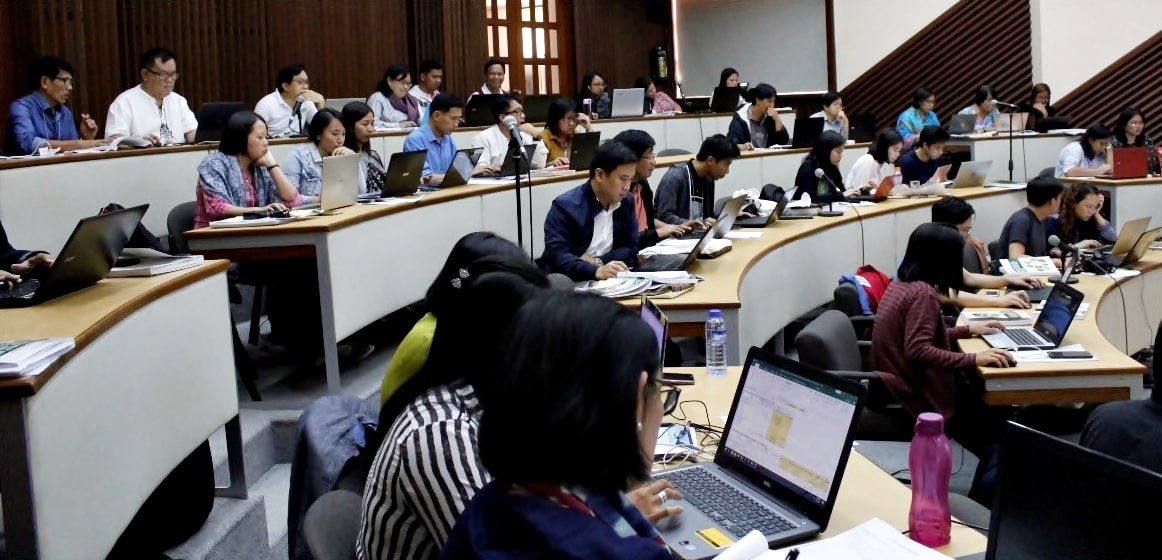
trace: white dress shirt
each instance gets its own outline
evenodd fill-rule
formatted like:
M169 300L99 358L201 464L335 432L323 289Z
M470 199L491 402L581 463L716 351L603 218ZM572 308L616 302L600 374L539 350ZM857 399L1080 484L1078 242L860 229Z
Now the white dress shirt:
M871 154L864 154L857 159L849 172L845 181L846 188L864 187L872 180L877 187L882 181L886 177L894 175L895 167L889 163L879 164Z
M185 133L197 130L198 123L185 98L177 93L171 93L164 98L160 108L156 100L139 85L121 93L110 106L105 127L106 136L117 134L140 137L144 137L153 134L161 138L163 144L181 143L186 141ZM163 122L166 126L166 131L162 130Z
M609 209L599 212L594 218L594 230L590 245L585 254L595 257L599 257L610 252L613 246L613 213L620 207L621 201L612 204Z
M477 134L473 142L473 147L483 149L479 161L489 166L497 167L502 165L507 154L510 143L497 124ZM520 131L522 145L536 144L536 148L531 163L533 169L540 169L545 167L548 154L548 150L541 141L535 140L526 133Z
M283 136L287 134L306 134L306 129L317 110L315 104L308 100L302 100L300 112L302 128L300 129L300 119L293 114L293 107L287 104L277 89L263 97L256 105L254 111L265 120L268 130L268 136L273 137Z
M439 91L429 94L426 92L417 84L412 87L409 91L409 95L417 99L421 103L421 107L425 107L431 103L435 96L439 94Z

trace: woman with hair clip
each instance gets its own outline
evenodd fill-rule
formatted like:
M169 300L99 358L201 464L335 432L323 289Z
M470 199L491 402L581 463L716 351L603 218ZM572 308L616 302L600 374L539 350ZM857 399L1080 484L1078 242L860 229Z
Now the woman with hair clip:
M421 111L418 100L408 94L412 86L409 69L406 65L396 63L387 67L381 79L376 86L376 91L367 98L367 104L375 115L375 122L406 127L416 127L421 119Z
M305 203L317 203L321 194L322 178L322 162L325 157L354 154L355 153L344 145L346 132L339 112L329 108L324 108L316 113L308 127L308 143L292 151L284 165L284 172L287 178L297 189L302 196Z
M841 160L846 142L840 134L830 131L824 131L817 139L812 149L805 157L796 175L795 184L797 190L793 198L797 200L806 197L814 203L832 193L842 193L843 197L859 195L861 189L857 187L846 189L838 165ZM822 170L825 178L816 178L816 170Z
M884 128L878 132L867 152L856 160L848 174L846 184L853 189L858 188L862 190L873 190L878 187L885 178L894 176L896 163L902 150L903 143L899 134L891 128Z
M941 294L954 294L963 288L963 264L964 236L954 228L941 223L925 223L916 228L910 236L905 254L897 272L897 280L888 286L877 309L871 356L874 370L903 408L914 416L924 412L934 411L944 416L948 435L983 460L992 447L1007 416L1006 408L986 406L981 397L976 367L1005 367L1016 365L1013 358L1006 350L990 348L974 354L955 351L951 341L996 332L1004 327L999 321L948 328L941 312Z
M374 130L375 114L367 104L359 101L354 101L345 105L340 116L345 128L345 146L355 152L360 154L360 171L359 194L372 193L381 191L386 177L386 167L381 157L371 146L370 139Z
M1095 249L1104 244L1114 243L1117 239L1117 233L1112 223L1102 217L1100 212L1104 204L1104 197L1094 185L1087 183L1078 183L1068 186L1064 191L1058 215L1049 217L1045 222L1046 236L1057 235L1061 241L1082 249ZM1061 257L1052 253L1058 249L1051 249L1050 254L1054 257Z
M790 137L780 118L776 109L777 93L774 87L765 83L761 83L751 89L741 92L741 97L746 101L733 117L730 123L727 136L738 145L740 151L768 148L777 145L789 145Z
M1064 146L1059 153L1059 159L1055 169L1055 177L1094 177L1108 174L1111 170L1111 166L1107 159L1107 152L1111 143L1111 133L1103 124L1095 124L1087 129L1079 139Z
M1132 107L1128 107L1122 111L1112 131L1111 148L1132 147L1146 148L1148 163L1148 172L1156 176L1160 174L1159 160L1153 139L1145 132L1144 117L1140 111Z
M903 141L903 146L905 150L911 149L915 144L921 131L927 126L940 126L939 120L934 110L936 102L935 96L929 90L921 88L915 92L911 106L900 114L897 120L896 128Z
M572 292L542 292L518 311L502 343L501 358L491 399L480 418L479 446L481 463L495 479L480 490L458 521L440 556L449 559L541 558L574 559L612 558L669 560L671 556L648 516L644 516L627 494L631 486L651 484L650 468L661 419L676 407L680 392L662 381L655 335L636 313L604 297ZM647 497L656 506L679 496L676 490L664 486ZM601 449L585 460L574 460L578 449Z
M963 115L975 115L974 128L974 132L995 131L997 128L997 122L1000 118L1000 114L994 103L995 96L991 87L987 85L983 85L976 90L973 104L961 110L958 114Z
M602 73L595 71L591 71L583 77L581 87L575 101L575 106L578 111L585 112L585 101L590 100L589 118L610 118L612 109L612 101L608 89L608 82Z

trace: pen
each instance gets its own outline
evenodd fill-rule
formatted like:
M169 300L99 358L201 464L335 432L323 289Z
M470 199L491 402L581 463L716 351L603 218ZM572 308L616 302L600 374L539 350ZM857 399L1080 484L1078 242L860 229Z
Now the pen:
M798 548L792 548L788 553L785 560L796 560L798 557L800 552Z

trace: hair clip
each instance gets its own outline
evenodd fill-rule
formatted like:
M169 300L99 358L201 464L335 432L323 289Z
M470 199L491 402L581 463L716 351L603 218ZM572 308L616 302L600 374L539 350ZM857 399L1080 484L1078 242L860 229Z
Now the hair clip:
M458 272L458 277L452 278L450 282L454 289L460 289L462 285L462 280L469 278L470 274L468 268L460 268Z

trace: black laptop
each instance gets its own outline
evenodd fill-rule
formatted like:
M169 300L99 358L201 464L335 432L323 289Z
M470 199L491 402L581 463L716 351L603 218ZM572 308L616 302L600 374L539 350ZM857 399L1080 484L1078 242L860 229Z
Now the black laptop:
M474 94L468 99L463 112L463 118L465 126L474 127L485 127L493 125L496 121L492 114L492 107L496 100L501 97L499 94Z
M210 102L202 104L197 117L197 129L195 135L195 143L212 142L219 142L228 120L235 112L246 110L245 104L238 102Z
M851 452L857 422L867 393L863 385L751 347L740 377L728 419L713 462L659 472L658 477L668 479L684 496L678 501L684 510L678 523L658 529L676 558L684 560L711 559L752 530L761 532L771 547L805 540L827 529Z
M107 276L127 243L131 232L135 230L149 206L148 204L81 219L55 259L54 264L39 278L28 278L10 290L0 289L0 308L18 308L31 306L79 291L95 284Z
M655 254L633 269L638 272L664 272L685 270L695 262L710 240L715 238L716 228L707 228L702 231L702 235L697 243L690 252L682 254Z
M714 113L733 113L737 111L739 106L740 96L742 89L738 87L715 87L712 93L710 104L710 111Z
M515 158L516 150L510 146L507 151L500 171L497 173L496 177L514 177L517 173ZM537 141L523 146L522 162L519 170L522 175L529 172L532 160L536 151Z
M601 132L575 133L570 142L568 158L570 163L570 169L574 171L588 171L595 153L600 144Z
M794 128L792 140L792 148L811 148L823 130L824 126L824 119L821 117L812 117L804 119L797 119L794 124Z
M748 197L744 195L727 200L720 209L714 225L714 238L719 239L723 238L737 223L740 219L738 215L748 202ZM678 238L685 240L696 239L701 238L703 232L699 229L694 229Z
M427 150L417 150L415 151L394 153L389 161L383 186L381 192L360 195L360 200L406 196L418 192L422 180L423 168L427 154Z
M561 97L557 95L547 94L525 95L523 105L526 121L534 123L543 123L547 121L548 115L548 108L553 102Z
M735 221L735 225L745 228L763 228L780 220L812 219L813 217L807 209L788 209L789 198L785 194L777 203L776 208L766 216L758 216L751 218L740 218Z

